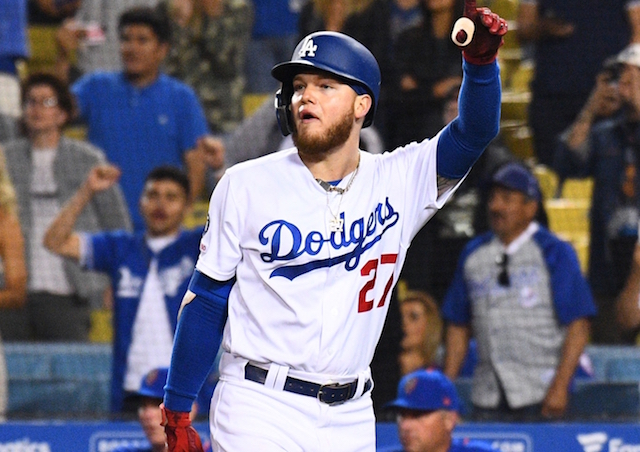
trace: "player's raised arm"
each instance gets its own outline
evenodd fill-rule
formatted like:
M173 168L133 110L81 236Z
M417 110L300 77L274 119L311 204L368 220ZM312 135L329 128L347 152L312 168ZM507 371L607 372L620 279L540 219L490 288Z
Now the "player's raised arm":
M477 8L475 0L467 0L465 4L464 17L457 21L452 32L452 39L462 50L464 59L463 70L464 75L459 97L459 116L446 127L438 141L437 172L442 180L456 180L462 178L481 154L492 139L497 135L499 128L501 93L499 70L496 60L498 50L503 42L503 37L507 30L507 25L505 21L487 8Z

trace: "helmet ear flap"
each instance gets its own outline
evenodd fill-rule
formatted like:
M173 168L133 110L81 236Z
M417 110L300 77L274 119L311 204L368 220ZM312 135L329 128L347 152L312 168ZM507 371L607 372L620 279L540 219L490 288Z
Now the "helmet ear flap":
M293 120L291 116L290 107L292 92L284 85L275 93L275 107L277 120L281 133L285 136L290 135L294 129Z

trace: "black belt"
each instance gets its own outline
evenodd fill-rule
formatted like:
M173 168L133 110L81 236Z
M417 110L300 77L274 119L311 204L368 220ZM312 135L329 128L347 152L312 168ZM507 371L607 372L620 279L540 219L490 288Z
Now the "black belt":
M357 389L358 380L343 384L335 383L322 385L315 383L297 379L292 377L286 377L285 383L283 389L285 391L308 396L316 398L320 401L329 405L334 405L342 403L354 397ZM261 384L265 383L268 371L265 369L247 363L245 367L245 379L256 382ZM366 393L372 386L371 379L366 379L364 386L363 393Z

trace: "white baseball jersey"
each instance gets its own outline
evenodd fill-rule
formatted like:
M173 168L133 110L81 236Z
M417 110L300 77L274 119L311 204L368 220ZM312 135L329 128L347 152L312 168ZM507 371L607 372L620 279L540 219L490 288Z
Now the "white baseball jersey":
M228 319L224 332L222 345L225 351L259 363L275 363L306 373L336 376L353 376L368 369L381 333L388 308L392 289L397 280L411 240L428 219L443 205L455 188L438 198L436 167L436 139L412 144L389 153L374 155L361 151L359 168L348 191L343 194L328 192L317 182L294 148L236 165L227 171L212 194L209 211L209 225L202 238L197 269L211 278L222 281L238 278L229 295ZM343 232L331 232L330 223L336 215L344 220ZM352 175L347 175L338 186L345 189Z

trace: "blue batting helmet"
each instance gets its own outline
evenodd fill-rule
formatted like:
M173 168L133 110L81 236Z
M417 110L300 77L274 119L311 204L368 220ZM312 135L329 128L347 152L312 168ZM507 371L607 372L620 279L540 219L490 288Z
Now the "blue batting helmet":
M292 132L292 126L289 108L293 91L292 81L295 75L313 68L327 72L343 80L348 84L359 94L369 94L372 98L372 106L365 118L363 128L372 125L380 93L381 77L379 66L374 56L366 47L356 40L342 33L326 31L321 31L310 34L301 41L294 50L291 60L275 65L271 72L272 76L282 83L282 88L276 95L276 112L281 129L285 136Z

